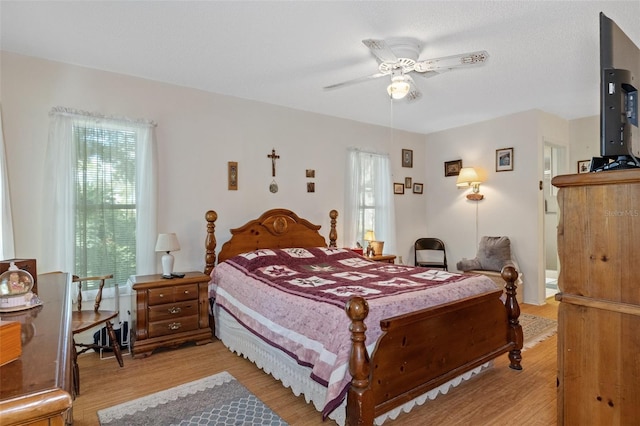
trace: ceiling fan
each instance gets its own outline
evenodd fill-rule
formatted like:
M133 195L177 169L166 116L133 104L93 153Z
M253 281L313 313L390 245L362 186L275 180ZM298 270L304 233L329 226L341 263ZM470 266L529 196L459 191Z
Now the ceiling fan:
M485 51L479 51L431 59L418 60L420 46L416 40L406 39L383 40L367 39L362 41L376 58L378 62L378 72L374 74L327 86L323 89L333 89L383 77L390 76L391 81L387 89L389 96L394 99L405 99L412 101L420 98L422 94L411 75L417 75L424 78L428 78L455 69L482 65L488 60L489 54Z

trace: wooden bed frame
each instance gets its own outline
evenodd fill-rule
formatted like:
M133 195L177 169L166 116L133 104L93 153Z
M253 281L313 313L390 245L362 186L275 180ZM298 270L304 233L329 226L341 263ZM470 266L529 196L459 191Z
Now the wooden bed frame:
M520 310L516 297L516 281L518 274L512 266L503 268L502 276L506 283L506 300L501 302L502 291L499 290L383 320L380 325L383 332L370 358L365 347L366 329L364 321L370 311L367 303L362 297L352 297L344 307L351 322L350 328L352 344L349 368L352 379L347 398L346 425L372 425L376 417L406 403L464 373L484 364L502 354L508 353L511 369L521 370L521 350L523 346L523 335L519 320ZM239 228L231 230L232 238L223 245L218 258L219 262L241 253L261 248L315 247L327 246L325 239L317 231L321 228L285 209L272 209ZM207 223L205 273L210 274L216 262L215 224L217 213L211 210L205 216ZM335 247L337 238L336 226L337 210L331 210L330 247Z

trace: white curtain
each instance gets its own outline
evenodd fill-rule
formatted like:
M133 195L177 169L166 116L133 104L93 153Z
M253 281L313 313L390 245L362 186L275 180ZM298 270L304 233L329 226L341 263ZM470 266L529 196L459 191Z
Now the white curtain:
M0 212L1 216L0 231L0 259L9 259L15 257L14 240L12 218L8 180L8 173L2 123L2 112L0 107Z
M155 123L148 121L106 116L57 107L50 112L50 127L45 167L44 204L48 209L43 212L43 228L44 232L43 247L44 257L42 270L47 271L59 270L73 272L75 268L75 186L76 152L73 134L74 124L85 127L92 126L96 128L124 126L137 132L136 173L137 182L136 205L137 212L136 235L136 274L154 274L156 265L154 248L157 232L157 170L155 134Z
M350 147L347 154L345 199L344 230L344 244L353 248L357 240L362 242L362 210L365 204L364 193L368 190L373 196L373 200L368 200L366 204L373 204L375 212L374 229L376 240L384 242L384 253L396 253L395 211L391 168L388 154L361 151Z

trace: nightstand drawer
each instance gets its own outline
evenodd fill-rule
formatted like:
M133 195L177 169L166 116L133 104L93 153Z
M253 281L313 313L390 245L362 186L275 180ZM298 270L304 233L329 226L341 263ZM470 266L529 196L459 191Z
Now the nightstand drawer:
M198 300L183 302L161 305L149 306L149 321L153 322L162 320L180 318L198 314Z
M169 335L198 329L198 315L177 318L173 319L169 319L161 321L153 322L149 323L149 336L150 338Z
M156 305L191 300L198 300L198 284L189 284L187 285L181 285L173 287L166 287L148 290L149 295L149 305Z

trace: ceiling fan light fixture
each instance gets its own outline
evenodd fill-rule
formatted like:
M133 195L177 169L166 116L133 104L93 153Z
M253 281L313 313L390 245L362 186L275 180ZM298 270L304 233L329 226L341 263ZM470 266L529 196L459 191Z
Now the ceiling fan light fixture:
M410 85L403 76L394 76L392 79L392 83L387 87L387 91L389 95L392 99L401 99L405 97L409 93L410 89Z

